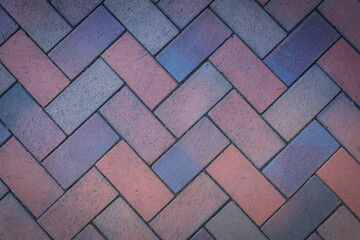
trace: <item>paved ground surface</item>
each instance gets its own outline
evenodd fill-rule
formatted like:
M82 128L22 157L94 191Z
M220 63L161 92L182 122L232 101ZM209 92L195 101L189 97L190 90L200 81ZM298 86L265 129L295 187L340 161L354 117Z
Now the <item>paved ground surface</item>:
M209 240L213 239L282 240L360 240L360 4L359 0L258 0L161 0L157 2L141 0L0 0L0 240L83 239L171 239Z

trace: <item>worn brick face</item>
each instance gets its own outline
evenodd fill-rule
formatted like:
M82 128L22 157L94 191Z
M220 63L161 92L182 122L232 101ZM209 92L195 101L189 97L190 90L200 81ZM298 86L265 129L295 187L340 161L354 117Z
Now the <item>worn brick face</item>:
M1 28L1 32L2 34L0 38L0 44L1 44L7 40L18 28L17 24L12 20L10 16L6 13L2 7L0 7L0 23L2 24Z

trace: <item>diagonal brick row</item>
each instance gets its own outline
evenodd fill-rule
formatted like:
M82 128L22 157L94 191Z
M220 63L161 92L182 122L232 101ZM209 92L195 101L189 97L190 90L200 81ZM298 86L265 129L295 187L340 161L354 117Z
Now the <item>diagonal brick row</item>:
M85 0L0 0L0 239L98 239L103 240L120 239L209 240L220 239L283 240L360 239L360 2L356 0L320 0L298 1L272 0L143 0L139 1Z

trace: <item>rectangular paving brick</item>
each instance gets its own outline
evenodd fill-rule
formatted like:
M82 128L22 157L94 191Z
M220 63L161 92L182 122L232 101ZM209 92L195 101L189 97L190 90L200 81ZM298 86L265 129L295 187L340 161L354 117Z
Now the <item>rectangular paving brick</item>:
M115 133L97 113L88 120L58 148L48 157L44 160L43 165L59 183L62 187L66 189L69 187L79 178L104 154L110 149L119 138Z
M239 37L243 39L258 56L262 58L274 48L286 35L285 31L254 1L252 0L215 0L211 5L211 7L230 27Z
M201 228L194 236L189 239L191 240L214 240L214 238L203 228Z
M0 49L0 59L4 64L24 86L35 99L43 106L47 105L51 100L69 84L69 80L65 76L35 44L30 38L28 38L24 32L20 30L5 43Z
M20 239L28 239L47 240L51 240L46 234L40 227L30 214L26 212L26 211L15 198L12 194L8 194L5 198L0 201L0 234L1 238L5 240Z
M9 190L7 186L0 180L0 199L1 199L7 194Z
M152 168L165 183L176 193L178 192L189 182L214 158L229 144L228 140L205 116L187 133L167 152L154 164Z
M265 7L266 11L272 15L288 32L296 25L309 13L322 1L320 0L307 0L303 1L285 0L271 0Z
M289 197L293 195L302 184L306 182L309 177L336 151L339 146L338 142L316 121L313 121L265 168L263 172L279 189Z
M199 16L177 37L165 48L160 53L156 58L174 78L179 82L183 81L186 76L190 73L214 51L231 33L230 30L211 10L207 9Z
M56 147L60 144L61 141L65 138L65 134L56 125L26 92L18 83L10 89L0 100L0 118L11 131L38 160L41 160Z
M274 73L278 75L283 82L288 86L292 84L302 73L336 41L339 35L318 13L314 12L303 22L279 45L266 57L264 61Z
M340 201L317 177L312 177L300 190L297 194L269 219L261 229L270 239L283 240L303 240L336 208Z
M71 28L66 22L52 7L46 0L33 0L29 1L25 0L16 0L12 1L4 0L0 0L1 5L6 9L9 13L21 26L40 47L46 52L47 52L56 44L67 34L71 31Z
M105 240L100 234L93 226L89 224L89 225L82 230L73 240Z
M288 141L292 138L314 117L319 113L321 109L327 105L336 95L340 90L334 82L316 65L315 65L310 69L286 92L263 114L264 118L274 127L277 132Z
M154 229L161 238L165 240L170 239L186 239L194 233L213 213L225 203L228 198L227 196L206 174L202 173L161 212L150 222L150 226Z
M173 198L173 194L167 188L153 172L136 154L124 141L121 141L104 156L96 165L99 169L119 191L124 197L140 214L147 222L157 213Z
M178 30L152 2L147 0L106 0L105 4L108 8L141 43L153 54L157 53L162 48L178 33Z
M0 122L0 147L11 135L11 134L5 126Z
M230 145L207 169L210 174L239 205L253 220L259 226L263 224L285 201L285 200L281 195L262 175L235 147L234 145Z
M0 178L9 186L12 191L25 205L37 218L63 194L63 190L60 187L48 174L44 169L24 148L15 138L11 138L0 150Z
M0 18L1 28L0 41L0 45L6 41L18 28L18 26L14 20L4 11L2 7L0 7Z
M342 147L318 170L317 174L342 200L359 218L360 216L360 205L359 201L360 197L360 167L359 163L354 160Z
M259 112L262 112L287 89L286 87L261 61L235 34L230 39L226 41L224 45L219 48L210 58L210 60L220 72L222 72L226 77L244 96Z
M161 10L180 28L182 29L183 28L203 10L211 1L212 0L200 0L196 1L190 0L162 0L158 5Z
M16 81L16 80L4 66L0 63L0 80L1 78L0 85L0 95L2 95L5 91L11 87L11 85L15 83Z
M178 85L167 72L162 67L136 40L130 33L126 32L123 36L110 47L102 56L102 57L120 76L126 82L150 109L152 109Z
M219 103L210 111L209 115L211 118L224 132L249 158L259 169L262 166L285 145L281 139L270 127L250 106L234 89Z
M319 114L318 119L327 129L360 163L360 111L352 101L344 94L340 94L330 105Z
M342 37L334 46L321 57L318 63L323 70L351 97L359 106L360 104L360 56Z
M136 214L127 204L122 198L118 198L108 207L93 221L97 227L109 240L126 239L137 239L156 240L158 239L155 235L145 223Z
M211 63L207 62L198 70L179 88L156 109L155 113L158 118L173 132L175 136L179 137L187 131L190 127L231 89L231 84L215 69Z
M46 110L49 114L67 134L70 134L117 90L123 85L123 81L118 77L102 59L99 59L94 63L83 73L76 79L58 96L46 107Z
M93 168L49 209L42 215L38 221L41 225L50 235L54 239L70 239L76 235L79 231L111 202L118 194L116 191L97 170Z
M214 217L206 224L206 227L214 237L218 240L235 239L264 240L268 239L264 235L250 220L242 211L239 207L236 206L234 202L230 202Z
M101 109L101 113L110 123L147 163L150 164L156 160L175 140L172 136L151 113L137 98L127 87L125 87L105 104Z
M107 11L104 7L100 6L90 15L73 31L64 39L49 53L49 57L61 68L70 79L72 79L76 76L116 39L124 30L123 26Z
M312 234L305 240L322 240L322 239L316 232Z

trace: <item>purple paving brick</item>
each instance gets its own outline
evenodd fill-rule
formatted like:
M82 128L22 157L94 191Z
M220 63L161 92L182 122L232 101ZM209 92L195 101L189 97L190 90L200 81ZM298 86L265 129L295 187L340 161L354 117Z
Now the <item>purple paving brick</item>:
M190 181L215 157L227 146L229 142L225 136L206 118L203 118L177 143L154 164L152 168L167 185L176 193L178 192Z
M0 0L0 3L9 13L21 26L40 47L46 52L48 52L55 45L67 34L71 31L71 27L66 22L55 10L46 0L30 0L32 1L24 0Z
M280 190L288 196L292 196L295 192L336 150L339 146L338 142L316 121L313 121L265 168L263 172Z
M0 45L4 42L16 31L18 27L17 25L8 14L4 11L2 7L0 7Z
M0 180L0 199L4 197L7 193L9 190L7 186Z
M12 132L38 160L41 160L57 146L58 146L65 137L65 135L47 115L41 108L19 84L17 84L8 91L0 100L0 118L4 123Z
M9 138L11 134L10 133L4 125L0 122L0 146Z
M49 54L50 58L63 70L68 77L72 79L77 75L93 60L119 36L124 30L123 26L113 17L111 15L104 7L100 6L88 17L72 32L53 49Z
M191 238L189 239L191 240L214 240L214 238L203 228L202 228Z
M176 38L163 50L160 53L157 57L157 59L179 83L202 62L206 58L231 34L231 30L217 18L211 10L207 9L198 17Z
M16 80L4 66L0 63L0 95L4 93Z
M291 199L264 224L262 228L263 232L271 239L282 240L303 240L340 204L340 200L315 176L310 179L300 190L295 196Z
M301 24L297 28L294 32L293 32L268 56L264 60L268 67L274 71L287 86L291 85L302 73L334 43L338 39L339 35L318 13L314 12Z
M322 240L322 239L316 232L312 234L305 240Z
M86 122L69 138L47 158L44 160L43 164L46 168L58 182L62 187L66 189L79 178L120 138L115 133L98 114L95 114Z

